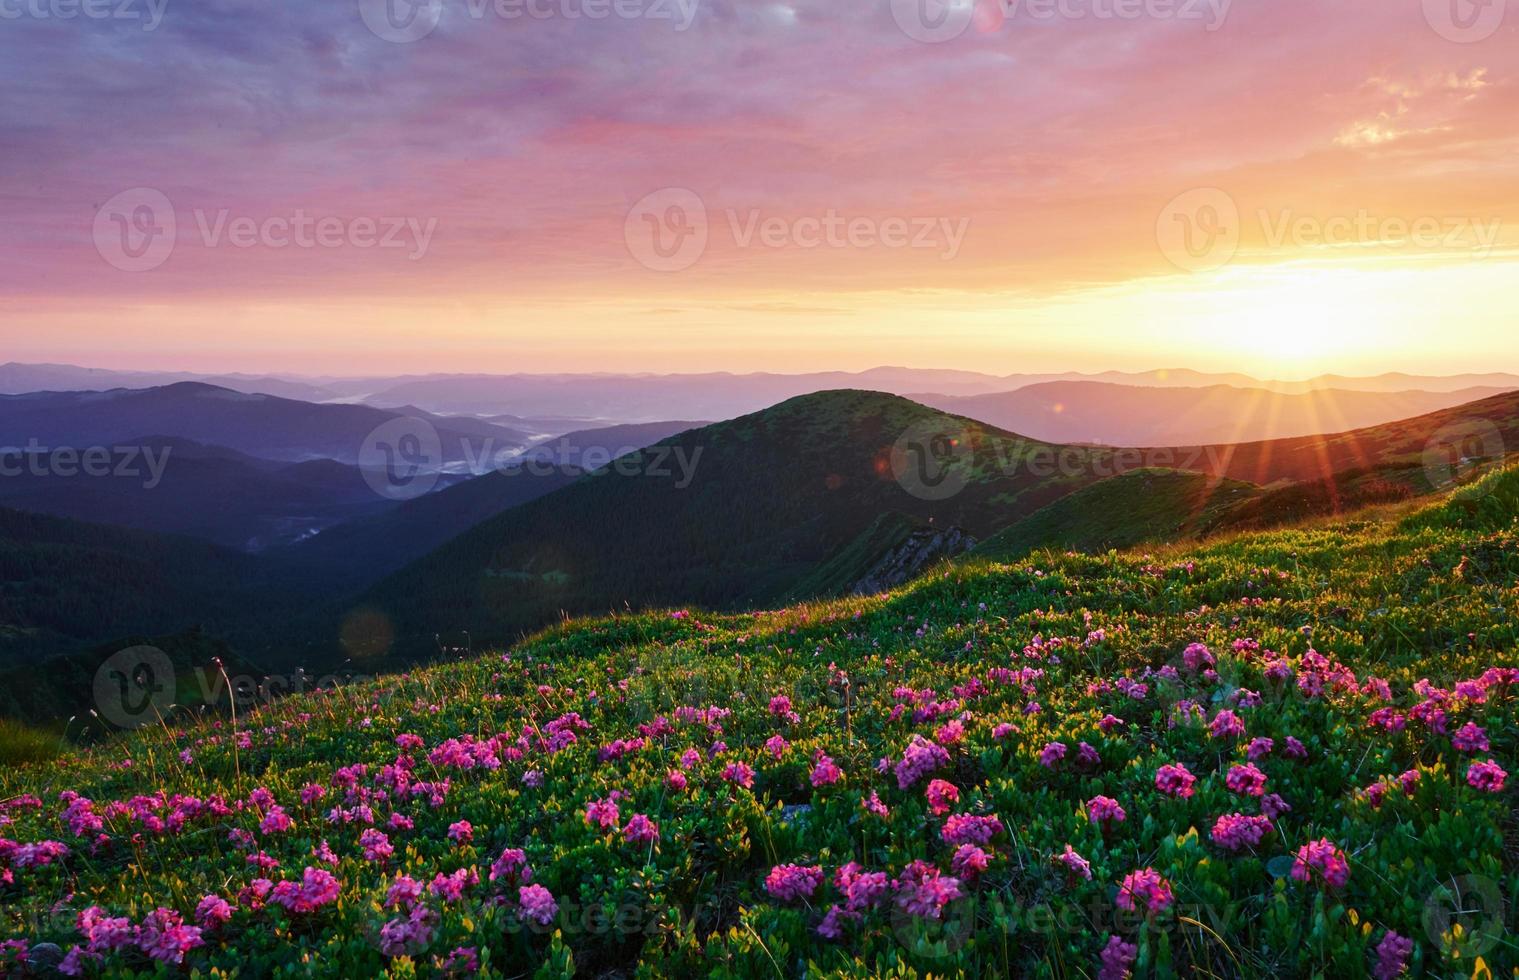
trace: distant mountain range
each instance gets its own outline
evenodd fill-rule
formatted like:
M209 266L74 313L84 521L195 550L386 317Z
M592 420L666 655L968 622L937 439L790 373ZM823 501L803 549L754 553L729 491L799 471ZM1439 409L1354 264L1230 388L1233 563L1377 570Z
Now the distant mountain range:
M52 452L0 452L0 506L100 523L197 537L238 550L257 551L298 540L334 524L390 509L396 503L377 494L357 467L322 458L299 463L276 462L180 438L156 436L133 441L136 460L115 453L99 476L71 468L61 473L48 462Z
M475 419L439 417L405 406L390 411L355 404L319 404L262 394L250 394L199 382L181 382L158 388L31 393L0 396L0 447L114 447L156 436L171 435L269 460L301 461L323 459L358 464L378 429L403 417L426 423L436 441L436 453L443 466L474 463L482 454L525 449L532 439L527 433Z
M1503 373L1421 376L1394 373L1362 378L1331 375L1291 382L1258 379L1240 373L1209 373L1180 369L1140 372L987 374L967 371L882 367L860 372L666 374L439 374L414 376L341 378L103 371L66 365L10 364L0 365L0 393L157 387L183 381L199 381L232 390L319 402L358 402L389 409L415 408L438 414L501 418L506 427L539 434L557 434L600 424L597 420L640 422L671 418L731 419L800 395L834 389L874 390L909 396L924 393L950 397L992 395L1052 382L1088 382L1149 388L1230 387L1293 395L1322 390L1387 393L1419 391L1444 393L1476 389L1519 390L1519 375Z
M909 395L920 403L1050 442L1127 446L1140 445L1186 445L1258 441L1346 431L1422 415L1499 394L1508 389L1496 387L1465 388L1452 391L1402 391L1390 392L1323 389L1296 394L1227 386L1154 388L1085 381L1040 383L1008 392L973 396Z

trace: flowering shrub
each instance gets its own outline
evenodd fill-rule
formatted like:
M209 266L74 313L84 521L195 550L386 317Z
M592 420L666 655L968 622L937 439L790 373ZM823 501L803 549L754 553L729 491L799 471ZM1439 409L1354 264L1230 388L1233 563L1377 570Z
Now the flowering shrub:
M1425 901L1454 879L1513 880L1503 838L1515 805L1506 777L1517 750L1519 549L1513 545L1519 478L1504 474L1472 496L1393 519L1245 536L1163 562L1140 555L1037 553L1013 565L953 567L885 596L841 599L767 613L631 615L567 624L498 655L286 699L239 718L185 718L65 754L44 767L0 770L0 975L29 976L56 943L63 973L82 976L268 975L283 967L333 976L602 975L685 976L1472 976L1478 934L1426 928ZM1494 977L1519 966L1511 943L1480 947Z

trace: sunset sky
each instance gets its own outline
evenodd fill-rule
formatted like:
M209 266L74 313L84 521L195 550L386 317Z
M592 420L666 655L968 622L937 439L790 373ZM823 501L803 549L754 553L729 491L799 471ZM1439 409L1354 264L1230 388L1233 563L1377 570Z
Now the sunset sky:
M1519 0L1474 8L1465 0L1052 0L933 9L941 0L618 0L634 16L584 17L599 0L445 0L438 11L386 0L127 0L139 18L61 17L53 0L0 0L0 360L52 360L115 367L338 373L465 371L857 369L884 363L1008 372L1181 366L1293 378L1321 372L1519 370ZM267 230L298 215L331 220L332 241L305 248ZM668 258L648 249L655 228L696 250ZM368 224L396 244L367 248ZM959 34L929 39L935 17ZM265 229L238 243L236 223ZM145 242L172 250L133 259Z

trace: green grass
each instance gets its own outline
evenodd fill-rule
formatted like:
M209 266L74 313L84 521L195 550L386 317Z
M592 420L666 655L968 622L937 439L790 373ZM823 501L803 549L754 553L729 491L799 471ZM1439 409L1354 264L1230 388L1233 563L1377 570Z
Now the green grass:
M1009 561L1037 548L1067 548L1089 552L1132 547L1145 543L1197 537L1214 529L1225 513L1263 494L1259 487L1231 480L1218 481L1203 474L1165 469L1144 469L1109 478L1061 499L990 537L973 551L978 558Z
M206 894L234 900L254 879L297 880L324 840L337 855L338 900L308 914L246 904L188 953L186 969L251 975L436 976L453 948L473 947L490 976L1094 977L1111 936L1134 944L1136 976L1367 976L1388 930L1412 939L1414 974L1472 977L1478 956L1495 977L1519 968L1519 944L1505 920L1485 918L1472 890L1519 896L1513 780L1497 794L1467 784L1472 762L1491 758L1511 771L1519 754L1515 685L1455 686L1519 662L1519 471L1508 470L1427 506L1168 549L1160 556L1033 551L1011 566L983 560L941 568L886 597L837 599L755 614L653 613L568 622L501 654L280 702L238 722L242 746L226 720L156 728L38 766L0 769L0 800L35 793L43 806L13 810L4 835L17 841L64 840L70 856L0 887L0 935L76 945L75 913L91 904L138 922L157 906L189 915ZM933 920L891 906L866 909L831 942L815 932L829 907L841 901L831 876L849 861L897 879L916 860L951 876L952 855L920 782L905 787L876 761L896 762L915 735L947 743L949 759L931 774L959 788L955 813L995 814L1004 829L987 844L991 865ZM1257 847L1233 854L1210 837L1220 814L1259 812L1260 802L1227 787L1226 772L1245 761L1245 742L1213 737L1190 717L1215 718L1243 688L1261 694L1261 704L1237 709L1250 737L1272 738L1277 749L1257 761L1271 791L1291 805ZM422 881L472 867L483 877L459 902L426 897L431 934L405 956L381 953L381 928L401 915L383 904L398 873ZM107 816L104 842L75 838L60 817L61 790L163 816L172 808L158 793L224 798L232 812L192 817L179 832L157 832L123 812ZM560 907L551 927L524 927L516 889L487 877L503 848L519 848ZM1113 901L1124 876L1151 867L1171 884L1176 904L1147 918L1119 911ZM331 822L329 811L366 802L382 827L394 810L416 824L387 832L396 853L383 863L365 860L358 838L368 824ZM1349 858L1343 888L1289 875L1297 849L1324 838ZM586 822L587 803L623 794L617 831L637 812L659 824L659 842L636 845ZM772 896L763 883L775 865L820 866L826 878L807 902ZM458 769L432 750L460 738L493 741L500 767ZM264 786L296 822L292 831L262 834L254 789ZM1191 798L1158 791L1157 768L1182 763L1198 778ZM572 745L546 752L538 737L569 711L585 721ZM106 975L165 975L130 949L103 960ZM1100 794L1118 801L1128 818L1105 830L1088 820L1086 802ZM394 789L398 756L411 781L450 784L436 802ZM1206 643L1218 660L1216 680L1186 670L1182 651ZM1068 844L1091 862L1092 880L1073 878L1051 862ZM280 867L259 872L227 835L242 830ZM1450 737L1468 722L1486 729L1489 751L1462 752ZM820 752L838 763L841 783L815 787L808 777ZM611 758L602 751L663 719L642 747ZM756 770L752 789L725 782L724 766L740 760ZM680 791L665 778L689 749L701 754ZM1434 695L1446 716L1443 727L1407 716ZM1460 889L1458 929L1431 928L1428 912L1457 907ZM1051 770L1039 758L1051 741L1068 746L1066 762ZM449 842L447 827L463 819L475 827L472 844ZM1370 723L1384 707L1407 718L1390 732ZM1082 741L1101 753L1096 765L1073 764ZM791 698L795 720L768 710L775 695ZM1282 756L1288 736L1302 740L1306 759ZM1147 685L1143 699L1113 689L1119 680ZM861 809L873 793L890 809L884 818ZM1275 650L1294 679L1270 679ZM323 800L301 803L306 785L326 786ZM1420 773L1411 796L1389 779ZM732 711L696 721L682 707ZM418 735L425 748L397 749L400 734ZM965 733L956 743L942 729L959 717ZM775 756L765 744L779 734L790 743ZM913 711L954 700L935 718ZM1365 791L1390 786L1379 809Z
M0 766L17 767L47 762L57 757L62 749L60 736L26 726L18 722L0 718Z

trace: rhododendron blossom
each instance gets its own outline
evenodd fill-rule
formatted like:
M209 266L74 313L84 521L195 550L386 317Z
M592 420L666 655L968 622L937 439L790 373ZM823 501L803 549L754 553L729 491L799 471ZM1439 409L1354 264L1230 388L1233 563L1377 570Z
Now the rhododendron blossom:
M775 866L767 876L764 883L768 893L781 901L794 901L810 898L823 879L822 869L817 866L806 867L792 864Z
M1298 849L1290 874L1293 879L1304 882L1319 879L1336 889L1342 887L1347 883L1349 875L1348 861L1343 852L1327 839L1318 839Z
M1158 914L1173 905L1174 897L1170 883L1153 869L1145 868L1126 875L1119 887L1115 902L1120 908L1131 911L1142 909L1152 914Z

